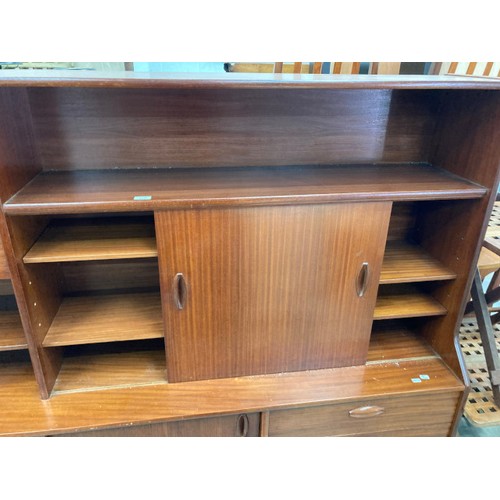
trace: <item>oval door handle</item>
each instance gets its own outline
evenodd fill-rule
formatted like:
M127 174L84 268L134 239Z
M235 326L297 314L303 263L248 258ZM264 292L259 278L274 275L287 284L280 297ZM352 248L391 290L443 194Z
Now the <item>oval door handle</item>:
M356 284L356 292L359 297L363 297L366 291L368 285L369 275L369 265L366 261L362 265L357 277Z
M349 416L353 418L368 418L383 414L385 408L377 406L364 406L362 407L356 408L349 411Z
M242 414L238 416L237 423L237 435L240 437L247 437L249 428L249 422L248 417L246 414Z
M177 309L182 310L185 306L187 298L187 284L183 274L181 273L177 273L174 278L173 287L173 292L174 302Z

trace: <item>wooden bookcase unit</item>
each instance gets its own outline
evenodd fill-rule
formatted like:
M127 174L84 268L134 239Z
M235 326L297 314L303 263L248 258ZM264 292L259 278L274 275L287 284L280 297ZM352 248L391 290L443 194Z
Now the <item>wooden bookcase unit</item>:
M500 82L484 78L293 75L116 75L25 72L1 72L0 85L0 227L7 258L0 252L0 280L11 279L22 320L0 310L0 349L23 347L2 331L25 333L35 377L23 362L0 365L0 402L22 393L16 420L0 425L0 435L237 435L241 436L388 435L453 435L468 392L468 380L456 338L490 211L497 191L500 160ZM10 382L2 385L2 372Z

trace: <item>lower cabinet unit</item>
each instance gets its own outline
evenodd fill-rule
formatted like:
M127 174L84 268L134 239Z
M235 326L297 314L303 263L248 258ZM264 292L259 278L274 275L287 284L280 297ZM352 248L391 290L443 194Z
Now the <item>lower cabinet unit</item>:
M269 416L268 436L355 436L412 435L445 436L449 433L460 395L457 391L449 393L429 394L357 400L346 403L286 410L272 411Z
M260 413L244 414L206 418L202 418L187 420L112 428L77 432L64 434L61 436L70 437L255 437L259 436L260 422Z

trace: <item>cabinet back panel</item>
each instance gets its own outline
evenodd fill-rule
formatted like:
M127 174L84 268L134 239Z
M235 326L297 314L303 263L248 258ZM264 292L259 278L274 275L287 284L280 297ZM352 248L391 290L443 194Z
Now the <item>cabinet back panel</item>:
M65 292L68 294L77 294L85 292L102 292L114 290L139 289L152 289L159 288L159 280L158 263L156 259L145 259L145 260L85 262L64 263L61 267L64 278L65 286Z
M434 127L434 103L427 91L355 90L325 90L284 92L275 90L228 89L209 90L106 89L71 88L29 88L34 124L44 169L86 169L126 167L252 166L373 162L386 161L427 161L428 148Z

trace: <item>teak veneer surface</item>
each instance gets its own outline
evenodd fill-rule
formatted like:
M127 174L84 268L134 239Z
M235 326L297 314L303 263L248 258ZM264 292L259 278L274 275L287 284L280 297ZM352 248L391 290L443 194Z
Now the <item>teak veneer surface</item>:
M403 283L444 280L454 279L456 274L416 245L412 245L402 242L393 241L387 243L382 266L380 278L380 284Z
M168 379L173 382L357 365L365 363L391 206L389 202L374 202L239 208L234 210L220 208L201 210L160 211L155 214L164 312ZM363 293L358 295L357 288L361 288L364 265L368 269ZM186 292L179 291L175 283L181 273ZM182 308L178 303L182 294Z
M123 352L97 352L90 353L84 352L78 355L66 355L54 387L53 396L66 392L87 391L123 387L131 388L139 386L166 383L165 366L165 353L163 349L151 350L143 350L137 349Z
M312 74L278 74L236 73L214 74L178 73L174 74L143 72L120 72L74 71L4 70L0 76L0 87L86 87L109 88L158 88L189 89L238 88L331 88L336 89L349 88L390 89L394 88L411 89L500 89L498 79L441 75L334 75Z
M130 388L75 392L55 395L49 401L41 401L28 364L6 364L0 368L0 406L2 413L0 424L0 435L54 434L78 430L200 417L315 405L320 405L376 396L427 393L444 393L463 390L463 385L439 359L434 357L425 360L403 361L354 367L236 378L219 379L171 384L167 383ZM424 374L430 378L417 384L413 380Z
M43 346L62 346L117 341L162 338L163 332L160 293L152 293L96 295L69 297L64 298L54 319L43 341Z
M103 212L118 211L146 211L164 208L185 208L239 205L279 205L295 203L322 203L340 201L396 201L468 198L481 198L486 194L486 189L438 168L425 164L392 164L388 165L370 165L306 166L262 168L151 169L100 170L59 172L49 171L42 173L3 205L5 212L12 215Z
M141 258L157 257L157 252L153 220L143 221L128 218L124 220L115 219L73 220L75 219L53 221L23 258L24 263L64 262Z
M408 287L403 291L399 290L394 293L387 291L379 294L374 313L374 320L433 316L445 315L447 311L443 306L429 295Z
M379 363L383 363L389 360L428 358L429 357L436 357L436 354L429 345L411 331L398 324L396 326L388 327L376 322L371 336L367 360L367 364Z
M129 387L166 383L165 368L165 353L163 348L154 350L147 346L143 349L139 349L137 345L131 347L123 343L108 345L104 349L94 346L66 355L54 388L54 395L66 392L89 391L99 389L107 389L121 387ZM434 351L414 333L400 326L388 329L382 326L371 334L367 364L385 363L389 360L421 359L436 357Z
M20 316L18 311L4 311L0 310L0 351L5 351L23 349L27 349L27 343L21 321Z
M10 274L6 258L1 240L0 241L0 280L3 280L10 279Z

